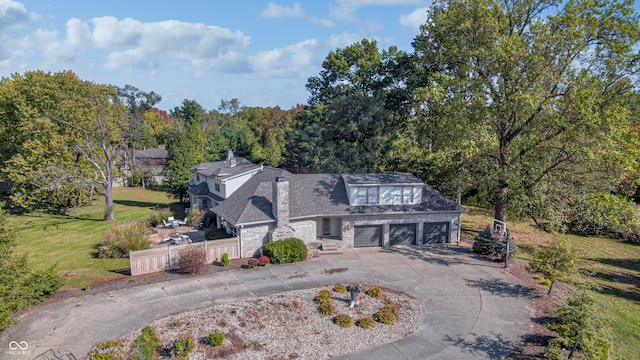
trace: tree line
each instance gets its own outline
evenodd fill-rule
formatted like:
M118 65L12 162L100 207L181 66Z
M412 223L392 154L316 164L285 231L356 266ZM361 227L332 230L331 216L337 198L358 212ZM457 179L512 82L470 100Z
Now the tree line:
M638 211L633 207L640 167L637 84L640 30L632 1L452 0L435 2L408 53L393 46L381 50L376 41L366 39L327 54L319 74L308 78L309 103L292 109L245 107L237 99L223 100L217 109L207 110L190 98L167 113L154 107L161 96L128 86L121 88L82 81L70 72L55 73L31 72L3 79L0 85L0 157L5 177L14 183L13 203L26 207L45 204L62 209L87 203L95 195L109 193L110 164L117 151L166 144L169 151L169 185L173 193L184 195L191 167L199 162L220 160L227 148L257 163L282 167L294 172L362 173L400 171L413 173L447 195L479 205L493 207L495 217L502 220L528 217L549 230L610 234L638 239Z

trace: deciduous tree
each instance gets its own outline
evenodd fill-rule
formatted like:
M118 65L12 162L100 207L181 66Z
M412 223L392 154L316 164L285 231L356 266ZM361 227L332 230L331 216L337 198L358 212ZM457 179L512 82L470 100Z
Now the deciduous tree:
M621 175L635 166L632 161L637 144L629 135L628 118L623 104L626 94L633 88L632 77L638 70L637 44L640 37L638 18L630 1L468 0L438 1L429 12L429 18L414 41L416 68L427 69L428 83L416 91L419 109L424 109L421 119L426 125L416 127L421 132L417 144L431 144L445 139L445 150L449 147L446 138L460 140L461 146L453 149L454 168L466 168L471 161L482 164L473 168L475 186L494 206L495 218L505 220L508 212L519 216L552 186L555 191L573 191L576 185L597 189L609 189L621 180Z

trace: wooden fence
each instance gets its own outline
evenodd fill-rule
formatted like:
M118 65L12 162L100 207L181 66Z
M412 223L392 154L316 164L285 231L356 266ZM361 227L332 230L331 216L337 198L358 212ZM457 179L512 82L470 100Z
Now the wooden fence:
M212 263L219 260L225 252L228 254L230 259L236 259L240 257L238 237L226 239L207 241L181 245L173 245L165 247L135 251L130 251L130 263L131 275L134 276L155 272L178 269L177 258L182 249L189 247L203 247L207 255L207 263Z

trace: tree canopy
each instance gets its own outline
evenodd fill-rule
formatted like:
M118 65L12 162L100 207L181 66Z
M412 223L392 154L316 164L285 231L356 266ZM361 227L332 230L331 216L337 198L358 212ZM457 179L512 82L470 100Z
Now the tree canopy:
M489 203L494 205L495 217L504 220L508 215L547 215L539 204L543 203L555 210L562 206L550 203L549 198L585 191L610 191L638 169L637 140L631 135L624 101L633 87L632 77L638 72L637 46L640 34L637 17L630 1L607 1L491 0L471 1L438 1L429 12L430 18L414 41L415 56L420 68L427 68L428 83L415 91L418 108L416 145L429 144L423 151L415 151L417 157L425 155L436 160L442 157L456 172L471 173L472 177L463 177L461 187L473 187Z

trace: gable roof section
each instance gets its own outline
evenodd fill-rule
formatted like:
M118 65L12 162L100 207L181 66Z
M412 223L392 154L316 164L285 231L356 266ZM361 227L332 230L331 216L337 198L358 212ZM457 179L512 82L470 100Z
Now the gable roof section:
M231 167L230 162L226 161L221 161L201 163L192 168L197 173L208 177L215 176L224 179L229 178L254 170L258 169L262 166L254 164L243 158L237 156L235 166Z
M206 182L203 182L189 188L187 191L190 195L197 196L206 196L210 198L219 203L220 202L224 200L223 198L215 194L210 191Z
M149 148L145 149L139 149L135 151L135 157L137 158L154 159L168 159L168 152L166 149L160 148Z
M235 225L275 221L272 211L272 183L276 177L284 176L289 183L289 211L291 219L320 216L374 215L393 213L412 213L462 211L461 207L431 187L420 182L423 186L423 204L382 205L378 206L350 206L345 185L344 175L330 174L292 174L284 170L265 167L261 173L254 176L228 198L211 210ZM410 174L402 174L400 178L411 182L396 182L398 178L389 177L393 184L414 184L413 179L418 179Z
M285 170L268 167L263 167L262 171L256 174L248 180L237 190L226 199L219 204L212 208L213 212L235 225L242 224L269 221L275 220L272 213L272 183L278 176L290 177L292 174Z

